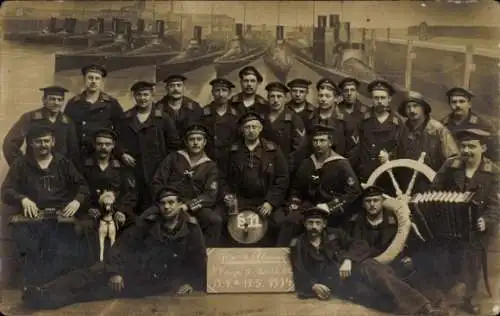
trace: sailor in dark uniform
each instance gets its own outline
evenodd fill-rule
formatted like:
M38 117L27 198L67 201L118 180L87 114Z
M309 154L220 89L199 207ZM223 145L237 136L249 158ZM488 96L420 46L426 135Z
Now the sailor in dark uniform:
M338 113L337 108L337 99L340 94L340 90L333 80L326 78L322 78L317 82L316 87L318 91L318 107L308 119L309 126L305 126L309 135L317 124L326 125L332 127L334 130L333 144L332 145L336 152L341 155L346 155L346 143L349 136L348 134L347 127L343 114ZM312 153L312 147L308 147L308 154Z
M289 184L289 175L287 161L280 148L274 143L261 136L264 120L258 113L248 112L240 117L238 121L243 137L230 147L229 162L227 169L223 171L223 181L221 191L229 213L237 204L240 209L248 208L253 209L264 217L270 219L271 233L268 237L275 237L277 231L284 219L282 206L285 199ZM275 245L276 241L267 239L263 241Z
M288 208L289 212L280 232L278 243L283 246L287 245L291 239L300 233L303 219L301 210L321 204L326 205L331 213L329 224L336 227L341 222L340 218L346 218L352 216L349 211L351 205L361 193L361 188L356 176L348 160L335 152L332 148L334 128L323 125L316 125L311 132L313 154L302 162L292 181L288 201Z
M474 94L466 89L459 87L454 87L446 93L452 112L441 121L450 131L455 138L457 132L464 129L480 129L488 132L493 135L497 135L496 130L490 122L476 114L472 109L472 105L471 101L474 96ZM488 142L488 151L485 155L494 161L498 161L500 148L498 141L494 136Z
M123 113L123 108L116 99L102 91L104 79L107 75L106 69L99 65L89 65L82 68L81 70L85 83L85 90L68 101L64 113L75 122L82 155L87 157L92 151L92 139L95 131L103 127L108 128L115 129L117 124L120 120Z
M439 273L437 277L443 277L441 284L448 285L450 271L456 270L451 267L459 268L454 279L452 275L451 286L456 282L463 282L466 286L466 290L463 307L470 312L479 313L479 307L476 301L479 277L482 271L486 266L481 266L481 261L489 244L494 238L498 238L498 227L500 220L500 169L484 156L487 149L487 139L491 136L487 131L476 129L467 129L456 132L456 136L459 141L460 156L452 158L445 162L434 178L431 189L458 192L475 192L473 198L473 211L476 215L477 221L475 229L469 241L454 241L449 243L436 245L435 254L436 269Z
M202 110L199 104L195 101L184 95L184 84L187 79L185 76L178 74L174 74L169 76L163 81L166 85L167 95L158 101L155 106L166 112L174 121L179 135L182 135L187 127L192 124L198 122L202 114Z
M75 165L80 163L80 154L79 141L77 137L75 124L71 119L61 112L61 110L64 104L66 89L59 86L52 86L40 89L43 93L43 108L25 113L20 118L9 131L5 137L3 145L3 152L7 162L11 166L17 158L23 156L21 149L27 133L31 127L36 124L47 124L52 125L54 129L55 143L54 151L70 159Z
M299 115L303 122L305 126L309 126L309 119L314 111L315 108L313 104L307 101L307 98L309 90L309 86L311 85L311 81L301 78L297 78L290 81L287 85L290 89L291 100L287 104L293 111Z
M342 229L327 228L327 219L329 212L319 207L314 207L304 211L304 222L305 232L297 238L293 239L290 245L290 257L292 266L295 289L299 298L311 298L316 297L322 300L328 300L332 296L347 299L354 297L356 302L389 311L393 314L403 314L440 315L423 295L398 278L391 269L370 258L370 249L365 241L353 239Z
M173 121L169 115L153 104L153 90L154 84L149 82L139 81L134 84L131 88L136 102L136 105L125 113L118 127L118 146L122 152L122 159L130 166L134 169L134 173L139 191L139 196L138 211L139 213L153 204L153 198L150 194L150 183L159 165L168 154L178 149L181 144L177 130Z
M41 216L47 216L48 209L54 209L60 213L62 217L73 218L83 212L77 213L85 202L89 194L89 189L85 180L68 159L57 153L51 152L54 145L54 134L52 126L37 124L32 126L27 135L27 144L30 148L27 155L16 160L9 170L1 188L2 201L8 205L15 207L24 218L32 219ZM48 218L40 221L12 222L13 237L22 256L21 265L25 294L37 286L61 274L89 263L86 259L87 252L86 243L82 236L77 235L73 224L60 223L56 220Z
M367 112L359 127L359 144L349 153L349 158L361 182L366 182L369 177L376 168L390 159L394 160L402 157L403 145L406 136L407 130L404 124L397 114L391 110L389 106L392 96L395 91L393 87L385 81L377 80L370 83L367 90L372 94L372 99L374 103L371 111ZM378 183L388 192L392 192L393 188L389 180L385 178L381 180L385 183L384 184Z
M220 240L222 220L216 208L219 195L219 183L220 173L215 162L206 155L205 148L209 133L207 128L200 124L193 124L187 128L184 138L186 150L179 150L168 155L159 166L152 180L151 184L153 195L157 195L165 186L174 186L181 190L181 198L186 201L187 209L191 215L195 216L199 222L205 236L207 245L212 246L218 246Z
M241 114L251 111L256 112L262 115L267 111L267 100L263 97L257 94L257 89L263 80L262 76L254 66L247 66L240 70L239 75L241 88L241 92L235 95L231 99L231 106L233 107Z
M90 215L97 218L102 215L100 202L103 194L111 192L115 198L116 211L121 213L124 217L120 224L128 226L135 222L137 218L136 212L137 200L137 191L135 178L132 169L123 164L120 160L113 156L113 150L117 142L117 135L113 130L107 129L99 129L94 136L95 150L94 155L87 157L83 160L83 174L90 188L90 195L87 209L91 210Z
M267 125L272 129L269 131L263 130L263 136L278 145L288 161L289 167L289 171L293 173L302 159L299 155L298 149L304 146L306 132L305 127L299 115L285 105L286 96L289 90L286 86L278 82L271 82L266 87L268 94L268 100L269 110L265 118Z
M347 124L348 136L346 147L348 152L355 147L359 141L358 128L359 124L364 117L364 114L370 109L358 100L358 91L360 83L356 78L348 77L340 81L338 85L341 91L342 100L337 107L339 113L343 114L345 120Z
M384 193L383 189L377 186L371 186L363 189L362 201L363 206L361 211L356 213L352 220L353 224L349 231L353 238L366 241L370 248L370 257L375 258L386 251L393 241L398 231L398 225L396 216L384 208ZM446 309L446 303L444 293L438 289L433 278L428 277L425 270L429 267L427 254L418 253L423 242L415 233L412 228L406 240L402 250L393 260L389 265L400 278L422 294L432 302L436 309Z
M237 120L239 116L236 110L230 106L230 101L231 91L235 86L229 80L222 78L216 78L209 82L212 87L212 95L214 100L203 108L203 114L200 121L202 125L207 126L210 136L206 148L207 155L213 159L218 164L219 168L223 169L227 167L227 155L229 146L235 141L239 133L238 130Z
M195 291L203 291L205 287L206 249L201 230L195 218L188 215L183 210L186 206L181 200L177 188L166 187L161 191L154 206L146 212L149 217L142 218L140 222L126 230L111 249L110 253L105 262L97 264L89 268L73 271L45 284L31 293L30 298L33 306L38 308L53 309L83 301L102 300L117 298L139 298L166 293L176 295L187 295Z

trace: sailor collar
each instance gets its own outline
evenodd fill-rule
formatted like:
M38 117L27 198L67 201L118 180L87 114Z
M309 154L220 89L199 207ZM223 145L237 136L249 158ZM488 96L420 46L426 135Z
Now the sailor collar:
M346 158L342 156L335 152L336 151L331 150L330 156L326 158L323 162L319 162L316 158L316 157L313 153L310 157L311 160L315 169L316 170L320 169L326 164L329 162L345 159L347 159Z
M200 160L195 163L192 162L190 158L188 153L184 150L181 150L177 151L177 153L185 158L188 163L190 168L193 168L205 163L212 161L205 153L204 155Z

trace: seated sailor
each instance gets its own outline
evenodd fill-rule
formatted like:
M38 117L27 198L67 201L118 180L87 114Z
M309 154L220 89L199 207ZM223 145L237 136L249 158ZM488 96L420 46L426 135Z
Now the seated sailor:
M370 249L365 241L352 239L346 232L340 229L326 228L329 213L320 207L313 207L304 212L304 225L307 232L292 240L290 256L295 286L299 298L309 298L316 297L322 300L328 300L332 295L344 298L354 297L358 302L382 309L390 309L392 314L406 314L439 315L424 296L397 277L391 269L370 258Z
M141 220L124 232L112 248L104 263L99 263L85 269L75 270L52 281L38 288L30 296L32 307L52 309L83 301L100 300L121 297L137 298L164 293L169 293L179 295L186 295L191 293L195 290L205 290L206 249L201 230L195 219L182 210L187 206L181 202L179 190L173 187L167 187L162 190L157 197L156 204L142 214Z
M334 129L328 126L318 124L311 132L313 154L302 162L292 182L288 200L288 215L280 233L279 244L284 246L288 244L292 238L301 232L303 219L300 209L322 204L326 205L331 215L329 221L330 226L337 224L341 218L346 217L351 203L355 201L361 192L361 187L348 160L337 153L332 147Z
M13 228L13 237L17 245L22 258L21 265L23 281L26 290L50 279L75 267L81 266L86 262L84 258L87 253L84 246L86 243L81 236L77 235L75 228L71 221L89 194L89 190L85 180L78 172L73 164L65 157L53 152L55 144L54 131L51 126L36 124L27 132L27 142L28 146L27 155L18 158L10 168L1 188L3 202L20 210L21 215L14 215L11 221ZM59 222L71 222L70 224L64 224Z
M198 124L194 124L186 128L185 137L185 144L186 149L169 154L160 165L154 176L151 184L153 195L157 195L165 186L174 186L178 187L181 193L181 198L185 200L190 214L197 218L202 228L208 245L213 246L217 246L219 242L221 232L222 220L216 208L216 204L219 196L219 171L215 162L206 155L205 150L209 133L205 126Z
M350 232L353 238L366 241L370 248L370 257L376 258L386 252L392 252L389 256L393 257L392 261L388 263L398 277L420 292L432 302L438 308L446 309L443 293L433 284L433 280L427 276L425 269L430 265L426 262L428 258L422 255L418 251L421 245L422 239L419 239L419 230L411 230L405 241L397 238L398 231L402 230L403 223L399 223L397 217L396 208L390 210L389 205L384 205L383 189L376 186L371 186L364 189L362 196L363 204L363 208L361 212L357 212L354 216L354 222Z

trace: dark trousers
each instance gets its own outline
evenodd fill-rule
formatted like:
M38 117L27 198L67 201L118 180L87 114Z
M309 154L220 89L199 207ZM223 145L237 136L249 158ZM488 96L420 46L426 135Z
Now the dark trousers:
M390 266L384 265L377 262L373 259L368 259L358 264L354 263L351 275L348 279L340 279L338 270L339 266L330 267L326 280L321 280L333 291L333 295L338 296L345 299L353 297L355 301L363 305L397 314L412 314L417 312L430 302L420 293L398 277Z
M74 224L59 223L54 220L45 220L40 222L18 223L13 227L13 236L18 248L20 259L20 263L24 286L33 286L45 283L55 278L76 268L80 268L89 264L89 246L84 233L77 234Z
M439 242L433 241L426 249L429 254L428 257L431 258L432 266L435 272L433 276L436 280L440 280L438 284L442 284L441 288L445 291L447 291L460 282L464 283L466 287L465 299L473 299L477 292L479 279L482 271L482 261L483 245L478 241L470 242L456 241Z
M203 232L205 239L206 245L209 247L216 247L220 245L221 234L223 222L222 218L220 214L221 209L216 207L212 209L210 208L202 208L198 210L189 212L190 214L196 218Z
M123 276L125 288L119 293L112 290L109 286L109 280L111 276L104 268L104 264L97 264L84 269L75 270L59 277L52 281L43 285L37 296L32 299L31 305L37 308L48 309L54 309L79 302L83 302L105 300L117 298L138 298L172 292L173 290L170 280L162 279L155 280L147 276L149 271L145 271Z

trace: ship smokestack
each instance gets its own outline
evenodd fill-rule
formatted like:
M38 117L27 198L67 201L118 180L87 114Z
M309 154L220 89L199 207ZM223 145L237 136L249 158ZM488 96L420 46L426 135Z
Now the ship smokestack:
M76 25L77 23L77 19L73 18L70 18L68 21L67 27L66 31L70 34L75 34Z
M340 22L340 16L337 14L330 14L329 17L329 28L335 28Z
M193 36L196 41L200 44L201 44L202 32L202 27L200 26L194 26L194 32Z
M97 19L98 27L98 33L102 34L103 32L104 34L104 19L102 18L97 18L96 21Z
M116 34L118 33L119 29L119 27L120 19L117 18L113 18L112 21L112 31Z
M276 39L279 40L283 40L284 38L284 26L280 25L277 25L276 28Z
M138 19L137 22L137 30L139 33L143 33L145 29L145 20L143 19Z
M235 32L237 37L242 38L243 36L243 24L239 23L236 23L235 26Z
M318 28L320 28L325 29L327 25L327 16L318 16Z
M156 20L155 23L155 32L159 37L163 37L165 33L165 22L162 20Z
M48 29L49 27L49 32L54 33L56 30L57 22L57 18L53 17L52 17L49 22L49 24Z
M87 29L88 30L92 29L93 27L97 26L97 19L92 18L88 20Z
M246 27L246 33L250 33L252 30L252 25L251 24L247 24Z
M351 37L350 30L350 22L341 22L339 25L339 41L342 42L350 42Z

